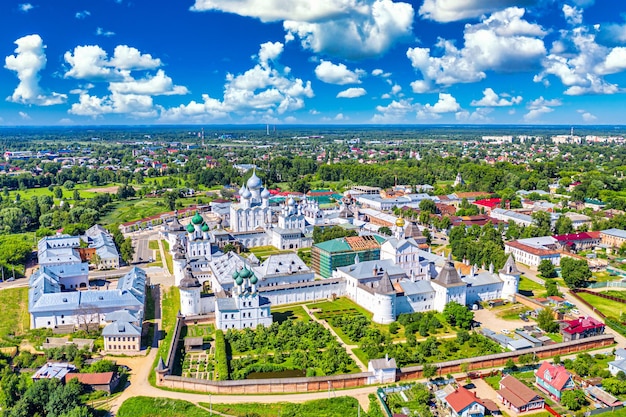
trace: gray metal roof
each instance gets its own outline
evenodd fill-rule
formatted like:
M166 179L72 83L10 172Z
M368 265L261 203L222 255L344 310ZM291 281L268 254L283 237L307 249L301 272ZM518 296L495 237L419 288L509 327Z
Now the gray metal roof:
M415 282L407 280L400 281L400 285L404 291L405 295L411 295L429 293L434 291L429 281L425 281L421 280Z
M106 325L103 329L102 334L104 336L141 336L141 329L137 326L130 322L126 321L116 321Z

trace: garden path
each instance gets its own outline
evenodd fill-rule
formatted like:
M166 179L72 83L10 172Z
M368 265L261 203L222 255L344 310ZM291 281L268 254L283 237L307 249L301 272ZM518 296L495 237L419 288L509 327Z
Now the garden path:
M307 305L301 305L305 311L311 318L313 320L320 324L328 330L337 339L340 344L347 352L355 362L362 372L367 372L368 370L366 365L361 362L361 361L353 351L353 349L358 348L358 345L349 345L343 342L343 341L337 334L331 326L324 320L319 319L310 311Z

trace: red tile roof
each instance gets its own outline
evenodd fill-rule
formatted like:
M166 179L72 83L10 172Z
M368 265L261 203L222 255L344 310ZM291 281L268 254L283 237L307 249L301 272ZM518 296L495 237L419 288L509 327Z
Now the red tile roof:
M600 322L592 317L581 317L574 320L568 320L562 321L568 325L561 330L569 334L576 334L586 332L584 331L599 329L605 327L604 323Z
M574 233L561 235L556 235L552 237L560 242L569 241L578 241L585 240L600 239L599 232L582 232L578 233Z
M103 373L69 373L65 375L65 383L75 378L80 382L87 385L105 385L109 384L112 380L115 372L105 372Z
M476 395L463 387L456 388L456 390L445 397L445 401L458 413L459 413L466 408L475 402L482 404L481 400L475 396Z
M535 375L542 380L559 391L563 390L565 386L571 378L571 374L562 365L556 366L544 361L541 365L539 369L535 373ZM546 379L545 376L546 372L548 372L550 376L550 380Z
M511 241L509 242L505 242L505 245L510 246L510 247L524 251L534 255L541 256L557 255L559 253L552 250L540 248L535 247L524 244L517 241Z
M475 200L473 204L486 207L493 209L499 206L501 202L501 198L487 198L489 199Z

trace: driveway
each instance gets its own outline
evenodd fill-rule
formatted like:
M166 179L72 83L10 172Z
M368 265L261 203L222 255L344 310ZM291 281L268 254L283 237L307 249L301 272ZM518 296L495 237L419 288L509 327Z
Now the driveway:
M494 311L487 309L481 309L474 312L474 319L481 323L481 328L487 328L494 331L498 332L503 329L512 330L522 327L526 325L532 324L532 322L525 322L520 319L510 320L506 320L501 318L496 315L498 310Z

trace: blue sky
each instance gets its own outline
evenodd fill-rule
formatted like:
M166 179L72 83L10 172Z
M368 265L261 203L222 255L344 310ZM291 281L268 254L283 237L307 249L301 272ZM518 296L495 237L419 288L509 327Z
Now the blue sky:
M626 5L623 1L595 0L424 0L409 2L394 0L44 0L18 1L4 0L0 6L0 125L203 124L250 123L327 124L395 123L564 124L623 124L626 80Z

